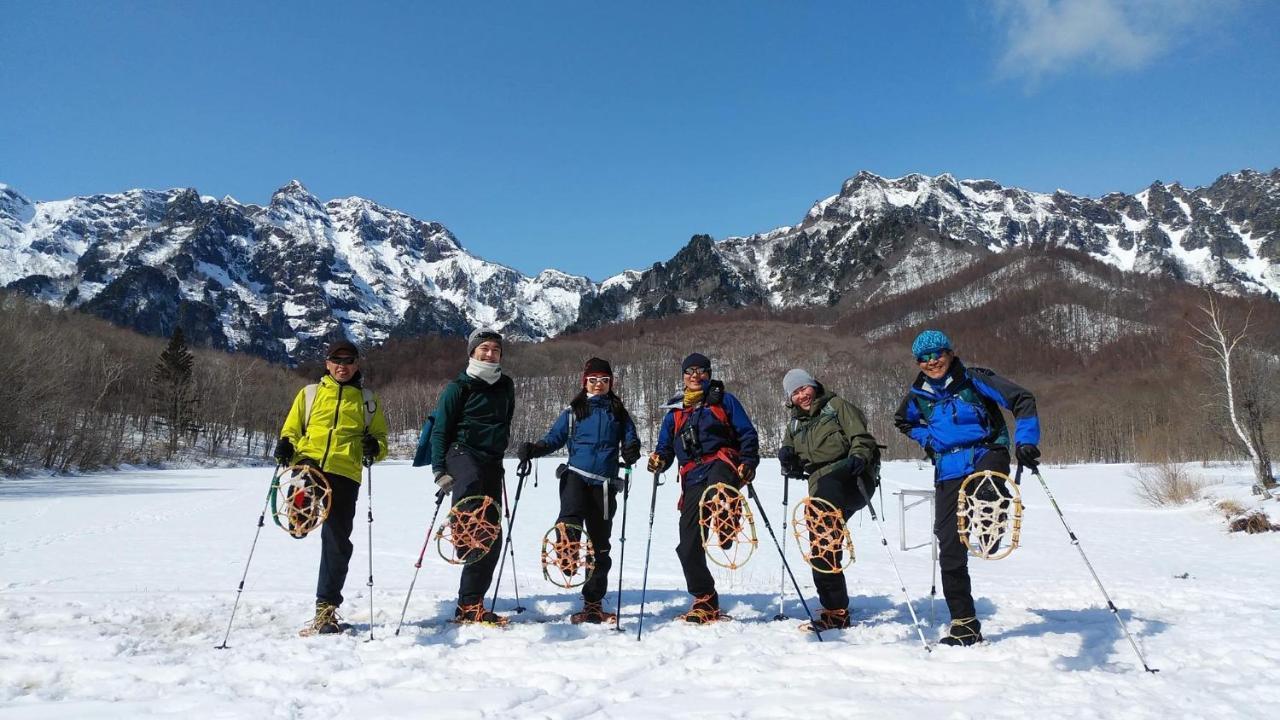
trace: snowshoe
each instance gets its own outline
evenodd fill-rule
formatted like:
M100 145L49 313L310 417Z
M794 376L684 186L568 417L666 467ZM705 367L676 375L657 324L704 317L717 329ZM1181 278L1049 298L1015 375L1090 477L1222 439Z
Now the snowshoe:
M706 624L733 619L720 611L718 601L718 594L714 592L709 594L696 596L689 611L678 616L676 619L695 624Z
M807 632L845 629L851 627L850 612L846 609L832 610L822 609L815 621L802 623L800 629Z
M956 647L967 647L984 641L981 631L981 625L976 617L951 620L948 635L940 639L939 644Z
M612 623L617 620L616 614L604 611L601 602L583 602L583 609L579 612L570 615L570 620L572 624L595 624Z
M454 623L462 625L477 624L495 627L502 627L508 625L508 618L499 615L486 609L482 602L469 605L459 604L455 610Z
M298 634L303 637L318 635L338 634L347 630L352 626L343 622L337 613L338 607L323 601L317 601L315 617Z

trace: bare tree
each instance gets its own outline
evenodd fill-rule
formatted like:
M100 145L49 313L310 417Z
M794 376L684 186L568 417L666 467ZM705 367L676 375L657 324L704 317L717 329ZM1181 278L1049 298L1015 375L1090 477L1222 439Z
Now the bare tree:
M1253 388L1247 383L1242 383L1236 368L1237 351L1243 352L1246 348L1242 344L1249 335L1251 311L1237 324L1231 321L1213 293L1207 291L1205 299L1198 307L1204 316L1199 324L1193 322L1189 323L1195 334L1193 340L1201 348L1217 379L1220 402L1239 441L1250 457L1258 484L1264 488L1270 488L1276 485L1262 430L1265 419L1262 411L1266 408L1258 401L1263 395L1260 389Z

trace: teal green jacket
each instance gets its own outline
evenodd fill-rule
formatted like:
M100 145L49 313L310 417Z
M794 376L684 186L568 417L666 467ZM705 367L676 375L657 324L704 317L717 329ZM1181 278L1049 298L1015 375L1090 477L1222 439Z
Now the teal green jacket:
M436 475L446 472L445 456L450 448L456 444L480 461L501 462L508 445L510 428L515 408L514 386L510 377L503 375L492 385L468 375L464 371L441 392L434 414L435 419L430 436L431 464Z

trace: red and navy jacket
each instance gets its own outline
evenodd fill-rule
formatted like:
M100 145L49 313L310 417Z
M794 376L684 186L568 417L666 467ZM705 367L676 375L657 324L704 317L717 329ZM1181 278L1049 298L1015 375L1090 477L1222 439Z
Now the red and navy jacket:
M895 414L895 426L922 446L934 460L937 482L963 478L972 473L978 460L991 449L1009 446L1009 432L1000 408L1011 411L1016 419L1015 444L1039 444L1040 428L1034 396L1027 390L985 368L966 368L958 358L953 360L946 376L941 381L929 381L923 372L919 374Z
M712 381L706 384L703 403L687 409L683 407L683 395L678 395L660 407L668 410L660 429L655 451L665 462L670 463L673 457L677 460L681 478L688 484L703 482L715 462L724 461L735 467L741 463L753 468L759 463L759 447L757 431L742 405L732 394L724 392L722 382Z

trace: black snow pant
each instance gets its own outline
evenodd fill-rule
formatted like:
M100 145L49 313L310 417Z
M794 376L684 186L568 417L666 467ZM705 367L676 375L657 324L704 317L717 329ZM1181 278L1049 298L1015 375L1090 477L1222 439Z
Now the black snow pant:
M828 502L841 511L843 519L846 523L853 514L865 507L867 502L862 493L854 484L855 480L846 474L833 473L819 478L810 488L810 495ZM826 610L848 609L849 599L846 579L843 572L819 572L830 569L824 560L818 558L811 566L813 579L820 602ZM843 559L841 552L835 554L833 567L838 567ZM868 495L874 494L875 488L868 488Z
M611 539L612 520L617 510L616 490L608 483L592 484L569 468L562 475L559 482L560 512L557 522L584 527L594 551L594 569L582 587L583 602L601 602L607 591L608 575L611 566Z
M680 502L679 539L677 554L682 566L688 592L695 596L715 593L715 583L707 565L707 560L703 544L703 530L699 522L701 496L706 488L717 483L722 483L738 488L742 484L734 469L727 463L716 460L704 479L698 482L682 486L683 490Z
M968 550L960 539L956 515L959 491L963 478L935 483L935 533L939 547L939 561L943 591L952 620L975 617L976 613L968 570ZM989 450L975 463L975 471L990 470L1007 474L1010 469L1010 459L1008 449L1002 447Z
M452 501L455 505L461 499L473 496L485 496L493 500L492 511L486 519L501 528L501 515L504 469L501 461L486 461L478 459L456 445L446 454L446 470L455 479L452 491ZM502 533L500 529L489 551L479 560L462 568L458 597L458 605L472 605L482 602L489 588L503 549Z
M360 484L348 477L324 472L331 489L331 504L329 513L322 527L321 536L322 546L316 593L316 599L339 607L343 601L342 590L348 573L349 565L353 552L351 537Z

